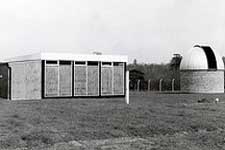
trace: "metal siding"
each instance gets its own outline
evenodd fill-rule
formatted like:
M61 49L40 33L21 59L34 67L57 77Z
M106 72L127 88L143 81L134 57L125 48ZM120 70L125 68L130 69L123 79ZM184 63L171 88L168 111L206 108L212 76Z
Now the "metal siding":
M58 66L46 66L46 77L45 81L46 87L45 96L47 97L58 96L58 75L59 71Z
M86 66L75 66L74 73L75 71L74 76L74 88L75 86L74 91L74 95L77 96L83 96L87 95L86 93L87 89L86 87L87 83L86 76Z
M124 66L114 66L114 82L113 80L114 85L113 87L114 95L123 95L124 93Z
M112 75L113 70L112 72L112 67L102 67L101 79L102 81L101 87L102 95L110 95L114 94L112 93L113 87L112 82L113 76L112 78L113 74Z
M87 91L88 96L98 96L99 94L99 67L97 66L88 66L88 70L87 79L88 79L87 86L88 90Z
M59 68L59 73L60 75L59 80L60 78L59 83L59 95L62 96L72 96L72 66L70 65L60 65Z

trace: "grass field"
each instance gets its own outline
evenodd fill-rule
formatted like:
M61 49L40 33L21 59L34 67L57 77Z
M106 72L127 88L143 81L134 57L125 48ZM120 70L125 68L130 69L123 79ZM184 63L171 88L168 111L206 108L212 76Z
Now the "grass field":
M201 149L208 150L217 150L225 149L225 102L225 95L183 94L159 94L138 93L130 95L130 105L126 105L123 98L87 99L50 99L38 101L0 101L0 149L9 148L27 147L29 148L36 147L40 148L50 146L56 143L62 142L66 142L74 140L90 140L105 139L123 137L138 137L152 140L154 148L161 150L165 149L174 150L184 149L197 150ZM203 97L213 101L216 97L220 98L220 103L205 103L201 104L196 102Z

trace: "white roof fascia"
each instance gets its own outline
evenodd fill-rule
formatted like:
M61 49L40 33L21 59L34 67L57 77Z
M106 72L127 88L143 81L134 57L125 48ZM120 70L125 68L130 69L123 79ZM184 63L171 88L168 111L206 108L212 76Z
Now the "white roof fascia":
M128 57L123 55L105 55L83 54L64 53L36 53L38 54L34 54L28 55L20 56L8 59L5 60L5 62L25 61L38 60L62 60L79 61L90 61L115 62L128 62Z
M26 61L37 60L41 60L41 53L36 53L34 54L27 55L12 57L14 58L5 59L4 62L13 62Z

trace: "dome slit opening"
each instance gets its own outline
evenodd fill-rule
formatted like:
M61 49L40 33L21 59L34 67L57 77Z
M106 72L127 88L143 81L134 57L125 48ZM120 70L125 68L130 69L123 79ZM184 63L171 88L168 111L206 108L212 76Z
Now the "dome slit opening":
M201 46L201 47L204 51L206 55L208 64L208 69L212 69L217 70L217 62L216 57L212 49L210 48L212 47L206 46Z

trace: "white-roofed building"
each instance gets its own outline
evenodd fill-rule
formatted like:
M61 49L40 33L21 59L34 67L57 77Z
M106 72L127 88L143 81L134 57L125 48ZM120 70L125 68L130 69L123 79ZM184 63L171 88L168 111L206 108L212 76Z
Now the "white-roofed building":
M221 56L216 53L211 47L207 46L202 46L196 45L187 52L183 57L180 66L180 80L181 90L182 92L193 93L224 93L224 64Z
M94 97L117 96L125 96L125 91L126 67L128 60L128 56L114 55L89 55L65 53L38 53L36 54L15 57L5 60L4 63L0 64L0 97L2 97L14 100L22 100L37 99L59 97Z

